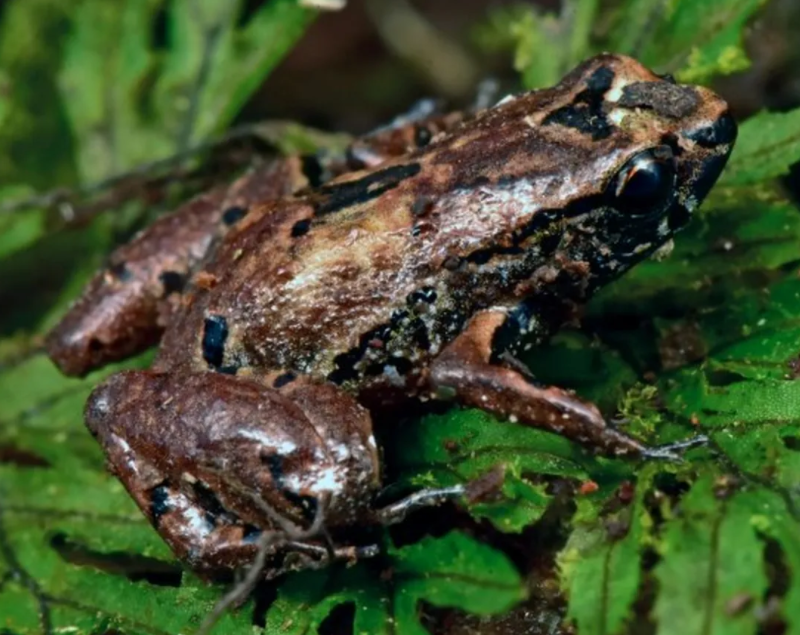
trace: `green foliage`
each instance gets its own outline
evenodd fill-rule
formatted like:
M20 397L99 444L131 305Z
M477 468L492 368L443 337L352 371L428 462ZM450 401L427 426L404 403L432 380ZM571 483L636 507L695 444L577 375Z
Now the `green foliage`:
M102 0L83 0L72 13L73 27L57 79L68 114L73 137L81 139L77 160L82 180L94 182L139 164L172 155L226 128L247 98L302 33L312 14L298 9L294 0L279 0L268 3L243 26L236 26L241 3L210 0L174 2L166 15L165 44L156 48L152 32L157 12L163 9L163 3L157 0L124 3L122 8Z
M441 538L426 538L413 545L389 551L391 575L379 581L369 573L366 562L351 569L325 572L305 572L295 576L282 585L278 599L268 615L267 634L290 635L305 633L323 621L335 606L347 603L355 604L354 633L375 634L398 632L423 635L428 632L419 624L417 605L420 598L436 606L456 607L483 615L499 613L509 609L525 597L525 591L518 573L508 559L500 553L458 532L453 532Z
M790 164L800 159L800 111L796 110L786 113L773 113L763 112L751 118L742 125L739 134L736 153L731 160L722 183L731 186L753 185L771 178L784 175Z
M659 635L774 632L800 633L800 259L800 214L775 183L800 157L800 109L784 113L761 113L742 123L739 141L724 177L667 260L644 263L592 300L581 329L568 330L524 359L539 379L577 390L651 445L707 433L709 445L688 452L684 463L634 462L596 457L557 436L463 409L426 417L380 432L390 495L421 488L467 484L469 494L442 513L455 526L423 537L419 528L378 536L382 555L355 565L290 575L278 582L263 630L253 625L254 601L224 616L215 633L312 633L327 620L346 619L351 605L354 633L425 634L429 607L472 613L489 620L522 602L533 613L549 589L561 589L555 607L585 635L655 630ZM120 223L140 210L127 202L79 232L53 232L58 223L49 208L0 214L0 531L0 633L76 632L185 633L195 630L225 590L186 574L114 479L106 473L101 453L81 422L81 409L92 386L115 367L81 380L67 380L39 351L40 339L109 248ZM290 0L271 0L240 25L240 3L205 0L78 1L28 0L10 2L0 24L0 204L59 186L83 185L179 152L228 127L249 94L286 53L313 16ZM579 60L600 49L627 52L684 80L704 82L747 66L741 31L763 3L757 0L567 0L560 14L543 14L526 4L496 12L479 33L484 46L515 48L517 69L528 86L550 85ZM282 145L308 152L318 140L290 130ZM160 37L152 38L156 21L165 28ZM127 364L146 367L150 355Z
M638 479L639 488L634 503L607 515L605 526L598 524L592 501L580 501L583 508L576 516L573 530L566 545L559 555L562 583L577 600L569 603L568 616L580 626L582 632L589 635L619 632L630 614L641 583L641 558L645 533L652 522L644 502L644 494L650 485L655 470L650 467ZM618 532L625 531L623 538L612 535L613 528Z
M714 75L728 74L745 69L750 65L742 43L743 28L767 0L622 0L615 2L603 2L599 0L564 0L559 13L544 12L528 4L521 3L497 10L493 13L489 24L478 32L478 42L492 48L513 42L515 46L515 64L527 87L550 86L578 62L593 53L608 51L631 55L657 70L675 73L682 82L705 83Z

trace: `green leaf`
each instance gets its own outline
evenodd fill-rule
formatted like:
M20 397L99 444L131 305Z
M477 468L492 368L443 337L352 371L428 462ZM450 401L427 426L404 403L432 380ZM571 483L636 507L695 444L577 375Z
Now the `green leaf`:
M570 477L583 481L593 472L610 487L620 478L614 469L604 473L598 460L585 454L581 449L560 436L508 422L500 422L490 415L478 410L454 410L442 415L430 415L417 422L408 422L386 444L386 461L394 475L394 487L411 486L436 488L468 483L484 477L493 483L492 471L500 468L503 480L497 492L493 486L490 500L479 500L468 506L476 516L488 519L501 531L518 532L539 519L547 508L551 498L543 483L530 480L533 475Z
M746 492L734 495L730 500L720 500L714 497L711 479L707 477L699 480L681 502L673 517L665 526L661 560L655 571L660 587L654 611L658 626L657 635L682 634L743 635L755 632L757 627L755 612L746 608L762 599L768 585L763 558L764 546L755 532L753 502Z
M352 568L315 572L303 572L291 576L280 587L277 598L267 614L266 635L299 635L315 631L335 607L352 602L355 607L353 631L354 635L370 634L381 635L390 633L389 622L390 599L386 596L388 589L372 574L367 566L359 565Z
M356 608L353 633L360 634L401 633L411 635L429 633L419 624L418 603L423 600L436 606L458 608L482 615L500 614L525 598L525 591L521 578L510 562L500 553L458 532L452 532L441 538L426 538L415 544L390 551L389 575L378 577L376 570L370 573L367 563L350 569L300 573L291 577L280 588L278 597L267 615L267 635L287 635L307 633L321 624L333 608L344 603L353 603Z
M510 48L514 53L514 67L521 75L521 83L526 88L541 88L553 85L573 66L590 54L589 41L594 21L599 8L599 0L571 0L564 4L561 16L520 3L491 10L489 17L489 22L478 31L478 38L489 50ZM548 55L541 55L542 50L548 50Z
M800 108L786 113L776 113L762 112L750 118L740 126L739 134L734 152L721 180L721 185L736 186L756 184L788 173L789 167L800 159Z
M796 633L800 631L800 541L797 540L800 524L796 506L789 508L781 492L759 489L747 494L748 502L754 513L750 520L755 529L777 542L782 552L782 560L788 571L788 581L779 581L788 584L781 607L781 613L788 626L787 633ZM799 481L795 480L793 486Z
M708 81L713 75L733 73L748 68L749 62L742 45L744 27L765 0L675 0L665 3L654 0L631 0L623 14L639 16L648 15L660 18L650 32L638 31L638 50L632 51L646 64L678 71L676 76L682 81L693 83Z
M637 596L641 580L641 554L645 527L651 525L652 521L644 504L644 495L648 492L655 470L651 467L638 480L636 497L632 504L621 509L611 517L605 517L603 525L598 525L596 515L589 513L587 521L576 523L567 544L558 556L562 584L569 596L567 617L574 621L580 633L588 635L610 635L621 632L624 622L631 617L633 603ZM626 528L624 538L612 537L606 527ZM585 499L583 507L593 507Z
M551 497L547 492L547 486L543 484L534 484L515 474L504 474L503 482L499 490L496 494L500 500L488 503L478 502L470 504L469 509L473 517L480 519L487 519L497 528L504 532L515 533L521 532L542 517L551 501Z
M73 33L69 40L59 82L68 106L73 133L81 140L79 162L83 181L93 182L152 160L176 154L226 128L250 95L298 39L315 14L292 0L272 0L258 9L245 24L237 24L244 3L240 0L222 3L211 0L177 0L169 4L165 14L159 18L162 3L155 0L126 0L121 6L101 0L85 0L78 7ZM163 51L152 46L156 19L166 20L167 33Z
M28 0L21 2L5 3L0 26L0 146L0 183L3 187L13 184L26 185L36 189L49 189L74 183L76 172L73 155L74 139L65 111L65 105L55 86L55 76L62 57L65 42L71 22L70 13L71 4L55 0Z
M718 427L763 424L795 423L797 415L796 403L800 395L800 383L792 380L789 363L794 352L791 347L800 339L800 282L793 276L774 284L764 297L763 293L743 297L732 307L710 312L699 321L701 332L714 352L704 365L683 370L665 382L666 398L670 408L683 416L698 415L703 426Z
M415 544L393 551L394 561L393 574L397 579L394 602L396 623L400 631L406 633L425 632L417 623L417 602L422 599L431 604L442 607L454 607L480 615L489 615L506 611L524 598L526 593L519 574L509 560L499 552L459 532L452 532L439 539L428 537Z

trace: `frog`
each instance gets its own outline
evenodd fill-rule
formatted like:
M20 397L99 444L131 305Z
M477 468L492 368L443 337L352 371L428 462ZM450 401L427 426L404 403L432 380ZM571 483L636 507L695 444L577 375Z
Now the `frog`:
M423 490L382 507L375 503L381 488L381 455L373 430L405 403L444 404L482 409L498 421L550 430L603 455L637 460L680 456L681 446L650 447L612 424L595 405L571 391L539 382L519 359L520 350L543 341L576 315L592 294L665 247L691 218L722 172L736 139L737 126L726 102L706 87L682 84L623 55L604 53L582 62L553 87L509 95L491 106L468 113L423 112L355 140L342 155L304 155L262 163L230 185L203 193L117 249L46 339L48 355L65 374L79 376L158 344L151 368L116 372L93 389L85 408L85 424L101 445L109 467L175 555L201 576L211 578L250 566L270 533L284 537L270 552L264 576L373 554L376 546L354 540L360 528L397 522L415 509L465 495L464 487Z

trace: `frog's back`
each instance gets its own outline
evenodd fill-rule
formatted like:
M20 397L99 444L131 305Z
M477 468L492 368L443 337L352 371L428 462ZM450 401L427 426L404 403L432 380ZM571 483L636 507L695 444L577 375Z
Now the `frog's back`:
M432 142L430 146L373 170L345 175L302 197L264 204L250 211L226 238L190 296L186 311L170 326L164 338L159 364L169 366L188 363L229 372L242 369L301 372L340 383L380 375L390 379L420 368L458 334L474 312L492 306L512 307L544 286L557 252L580 262L582 254L566 243L608 251L579 224L603 219L603 195L610 180L633 155L677 137L683 124L690 128L719 115L717 102L705 102L701 90L665 82L629 58L602 55L577 68L558 86L507 100ZM630 108L616 104L628 84L643 84ZM625 245L639 259L659 246L648 233L647 245ZM616 263L607 258L603 266L617 276L635 261ZM593 275L588 266L574 269L588 279ZM570 291L579 294L598 282L586 283ZM669 236L663 231L656 238L663 243Z

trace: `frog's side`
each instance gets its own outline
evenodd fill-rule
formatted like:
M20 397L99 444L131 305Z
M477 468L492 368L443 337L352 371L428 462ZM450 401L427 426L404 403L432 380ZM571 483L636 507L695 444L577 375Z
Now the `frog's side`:
M424 147L379 163L371 152L353 145L374 167L343 175L291 198L230 207L231 193L213 193L204 205L209 219L185 241L189 221L173 222L177 248L158 254L152 234L169 237L169 220L142 236L99 277L49 340L50 353L63 369L78 373L142 347L144 326L152 336L167 324L153 369L117 373L94 391L86 408L87 424L101 441L114 471L174 551L201 572L211 573L249 563L259 530L307 525L315 507L323 506L326 527L333 532L380 518L369 505L379 482L378 458L368 409L403 396L452 399L528 425L547 427L609 454L648 454L648 448L608 426L596 408L565 391L536 384L512 357L523 334L542 338L593 292L669 241L674 231L683 226L719 175L733 144L736 129L724 102L709 91L660 78L629 58L603 54L579 66L556 87L511 98L437 135ZM167 293L161 261L172 258L194 281L183 296ZM323 547L311 538L292 546L298 562L282 566L305 566ZM132 284L119 279L120 261ZM123 334L138 342L124 350Z

